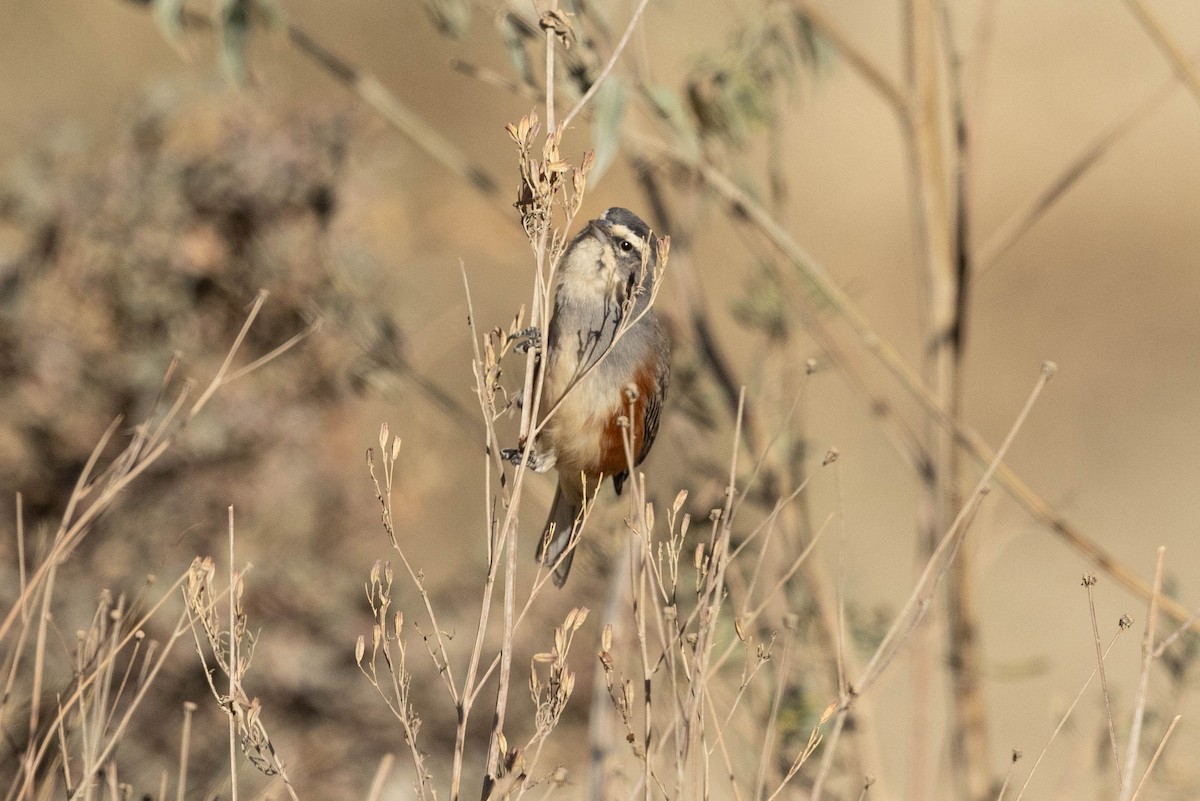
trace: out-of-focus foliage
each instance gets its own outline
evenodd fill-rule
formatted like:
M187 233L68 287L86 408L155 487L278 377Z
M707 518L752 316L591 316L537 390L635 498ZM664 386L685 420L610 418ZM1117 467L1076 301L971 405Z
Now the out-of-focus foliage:
M792 324L785 294L773 272L763 265L759 265L747 281L743 296L732 303L732 310L735 318L747 327L759 330L772 341L785 341L792 332Z
M626 107L627 95L622 82L614 76L605 82L594 96L595 112L592 127L592 138L595 155L595 163L591 174L593 180L598 181L607 170L618 154L621 137L621 129Z
M371 718L355 708L347 641L355 626L356 573L334 569L326 554L337 549L348 562L364 558L349 539L364 527L347 498L358 475L324 457L331 425L368 380L382 379L403 365L395 296L352 222L341 217L353 127L338 115L284 115L260 100L219 92L163 90L151 94L125 114L115 150L94 153L66 136L50 137L0 174L0 487L0 517L13 521L14 490L23 493L28 554L38 554L91 450L113 418L123 419L109 450L114 453L128 442L129 428L172 402L188 379L201 389L216 373L260 289L270 293L233 366L241 367L320 321L320 328L274 362L226 386L206 412L189 421L173 447L97 525L98 530L60 571L60 583L73 589L54 610L65 626L90 617L98 588L133 591L150 571L169 576L184 569L196 553L222 553L226 506L239 509L240 552L258 564L250 606L304 623L257 650L252 686L272 702L281 725L322 709L313 736L340 743ZM200 700L206 690L191 655L183 648L157 682L161 708L178 711L183 699ZM173 761L178 742L130 735L122 747L131 764ZM13 540L5 537L0 606L10 609L18 587ZM198 777L222 754L204 738L192 753ZM181 358L173 379L162 387L174 353ZM142 749L163 749L153 759L137 760ZM71 678L48 672L48 681L64 683ZM11 745L0 750L0 763L12 756Z
M246 80L246 52L252 29L258 27L279 30L284 20L282 5L276 0L215 0L201 11L190 8L185 0L132 0L135 4L152 6L155 20L168 42L180 52L185 52L184 32L188 26L200 23L216 31L219 61L226 74L233 83L240 84ZM430 2L431 11L443 3Z
M422 0L427 13L439 31L446 35L456 39L463 37L469 29L472 9L469 0Z
M745 146L749 135L774 121L777 107L774 94L781 89L793 89L803 75L816 71L826 60L827 45L804 15L789 3L773 3L735 32L729 48L722 53L703 56L688 78L686 91L689 105L703 136L722 141L735 147Z
M395 322L371 298L377 275L358 244L335 224L349 136L348 124L337 118L280 119L257 104L237 101L224 94L189 99L165 90L144 101L127 116L119 150L100 159L53 139L9 168L0 187L0 223L8 241L0 259L0 484L23 491L28 512L51 514L109 420L119 415L134 421L150 413L173 353L181 354L187 375L202 379L211 374L240 327L247 305L261 288L272 294L244 349L248 355L261 355L321 318L325 328L272 369L248 379L246 392L234 392L236 411L195 420L185 437L186 459L220 463L268 453L294 419L266 412L280 407L306 416L345 395L397 347Z

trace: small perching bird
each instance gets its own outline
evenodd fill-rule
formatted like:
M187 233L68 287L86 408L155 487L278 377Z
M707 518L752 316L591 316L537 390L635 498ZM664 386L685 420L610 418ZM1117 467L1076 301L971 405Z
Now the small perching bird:
M624 208L609 208L599 219L593 220L572 240L561 260L542 368L545 372L541 408L545 425L538 439L534 467L539 472L557 467L558 485L538 547L537 559L554 569L554 582L562 587L570 571L575 540L587 497L595 495L601 481L610 477L619 496L631 466L642 464L654 442L669 380L670 358L668 341L650 303L659 255L659 243L643 220ZM631 445L627 455L625 436Z

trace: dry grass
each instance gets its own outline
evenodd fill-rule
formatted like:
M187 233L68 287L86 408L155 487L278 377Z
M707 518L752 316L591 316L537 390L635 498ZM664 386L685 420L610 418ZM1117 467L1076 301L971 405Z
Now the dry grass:
M964 423L959 410L961 350L940 350L968 307L936 304L967 292L957 260L993 262L1097 156L1093 154L1000 230L1012 232L974 253L965 237L967 181L947 177L970 165L966 136L947 136L943 123L969 124L945 5L914 2L907 7L908 75L900 87L810 2L768 4L793 30L774 38L770 25L739 38L737 69L719 82L705 65L688 79L695 128L687 138L672 128L672 106L621 59L648 3L641 1L618 36L584 36L604 23L584 9L499 7L514 55L529 70L508 86L537 97L540 108L508 126L518 163L517 216L530 247L529 301L501 326L477 318L468 265L462 266L473 357L470 370L479 411L470 422L484 453L457 468L482 474L477 526L436 541L477 544L485 560L455 566L451 580L434 587L424 569L440 557L414 529L435 524L407 508L404 467L424 457L400 445L412 418L382 429L366 460L389 553L365 573L365 605L334 622L345 647L333 692L354 704L374 704L357 736L386 746L374 772L343 797L502 798L565 796L654 799L906 798L882 755L894 747L880 718L896 715L882 681L920 647L938 598L948 598L952 654L974 648L969 547L981 505L995 480L1115 579L1144 594L1149 605L1131 703L1109 681L1107 659L1133 621L1124 616L1107 644L1096 611L1096 576L1085 577L1096 663L1027 772L1018 760L991 760L976 656L932 671L954 684L948 785L971 800L1021 798L1044 779L1039 770L1098 674L1106 753L1101 786L1123 801L1138 799L1161 770L1180 716L1153 718L1150 708L1178 701L1152 691L1156 665L1182 685L1189 657L1168 661L1196 621L1164 593L1164 551L1149 586L1068 523L1002 463L1055 367L1047 362L1003 443L994 451ZM670 505L657 501L633 466L622 520L589 503L584 529L591 539L614 527L627 546L604 578L605 607L562 606L546 586L554 565L530 565L527 458L510 468L500 454L514 440L527 457L549 416L526 327L547 328L556 271L586 198L595 157L563 152L569 122L596 117L605 81L620 82L654 125L628 132L599 130L631 150L656 218L670 231L687 199L708 193L727 208L729 220L783 256L783 266L766 258L760 294L745 306L745 319L794 350L793 311L801 314L826 353L873 400L880 393L860 361L877 360L921 410L916 424L882 413L893 441L926 483L928 550L905 601L875 630L847 593L846 530L837 448L818 455L789 446L816 364L791 358L770 404L736 381L700 298L693 301L683 347L716 401L700 411L723 418L729 436L700 444L703 413L681 422L698 453L692 486L679 488ZM255 652L280 633L253 628L248 598L256 575L240 562L233 506L227 507L225 569L201 556L165 589L149 584L137 598L105 592L71 643L54 616L66 593L59 571L84 557L100 518L147 480L233 381L265 368L316 329L256 341L263 356L241 353L268 298L261 293L203 391L175 390L173 362L153 410L119 448L119 420L106 429L66 496L58 526L32 548L22 496L16 495L12 570L19 583L0 623L5 799L52 798L309 796L302 779L316 773L288 749L297 720L256 697ZM814 31L829 38L897 114L913 164L914 210L928 283L923 334L938 347L914 370L779 221L787 195L780 188L770 209L739 185L730 168L746 138L771 125L770 102L745 92L775 93L814 58ZM289 38L439 162L494 201L493 183L369 74L361 73L292 22ZM166 665L190 631L212 705L148 706ZM164 734L179 724L178 759L136 773L161 775L157 789L127 784L121 744ZM689 282L692 254L663 240L657 277ZM1132 4L1186 81L1196 77L1144 5ZM190 759L197 740L222 741L228 764L207 760L202 784ZM861 348L849 350L827 331L831 316L846 322ZM833 489L832 509L810 498L814 484ZM1163 614L1182 622L1167 638L1157 636ZM1149 723L1163 730L1150 753L1142 742ZM201 708L225 716L224 732L215 730ZM180 24L214 26L207 17L185 16ZM461 417L455 400L433 399ZM560 93L575 99L560 117ZM590 671L591 704L580 697Z

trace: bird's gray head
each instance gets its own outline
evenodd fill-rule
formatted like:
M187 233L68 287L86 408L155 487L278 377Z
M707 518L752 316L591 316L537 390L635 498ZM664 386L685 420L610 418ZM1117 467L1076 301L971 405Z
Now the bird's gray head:
M623 262L633 262L640 271L644 260L650 270L655 266L658 254L657 237L653 236L649 226L633 212L621 207L612 207L607 210L601 218L591 223L605 228L618 252L618 259Z
M658 244L648 225L635 214L624 208L614 207L607 210L600 218L590 221L571 243L563 259L561 278L572 296L577 291L587 291L598 299L619 295L624 300L632 295L647 296L652 286L658 255Z

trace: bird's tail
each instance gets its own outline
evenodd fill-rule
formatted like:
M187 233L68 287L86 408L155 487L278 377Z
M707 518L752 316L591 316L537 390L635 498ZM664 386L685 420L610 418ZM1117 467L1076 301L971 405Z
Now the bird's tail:
M537 560L549 568L554 568L553 581L558 586L562 588L569 574L575 550L573 546L577 538L576 521L581 515L582 507L582 493L577 497L560 483L556 490L547 521L538 544Z

